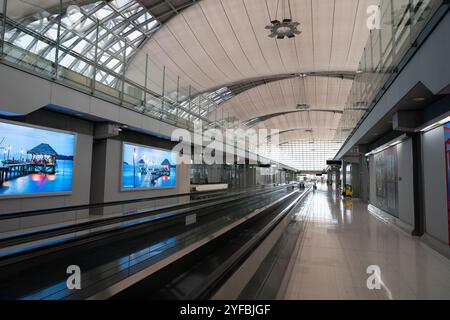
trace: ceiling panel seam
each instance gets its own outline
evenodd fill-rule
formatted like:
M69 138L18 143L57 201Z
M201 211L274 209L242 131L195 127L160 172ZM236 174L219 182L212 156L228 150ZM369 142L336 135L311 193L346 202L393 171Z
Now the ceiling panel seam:
M220 40L220 39L212 26L206 14L205 13L201 3L200 2L197 4L206 20L216 39L219 44L223 50L225 54L237 72L237 73L241 74L242 77L245 77L241 70L238 68L232 59L229 55L227 51Z
M217 64L209 53L204 47L201 42L198 38L196 34L192 29L189 23L185 17L183 13L179 14L182 16L191 33L192 33L199 45L205 53L210 59L211 61L215 66L228 80L232 81L232 80ZM184 49L186 50L185 47Z
M234 35L236 39L239 44L241 50L247 61L253 70L255 74L258 74L255 68L252 63L251 63L249 58L245 52L242 46L240 39L239 39L233 26L231 23L227 13L223 5L222 0L217 0L220 2L221 6L222 9L227 19L227 21L232 30Z

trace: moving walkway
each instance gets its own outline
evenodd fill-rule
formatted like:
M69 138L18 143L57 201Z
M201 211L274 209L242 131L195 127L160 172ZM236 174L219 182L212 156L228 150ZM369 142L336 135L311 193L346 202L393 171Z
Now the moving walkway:
M75 222L31 232L22 232L0 239L0 299L193 299L210 298L219 287L245 260L278 223L309 191L294 190L293 186L277 186L248 190L212 192L203 194L184 194L177 197L188 197L189 201L163 206L137 210L119 215L106 216L89 221ZM69 290L66 283L68 276L67 267L73 265L80 266L82 290ZM53 213L57 210L76 210L72 208L13 214L0 216L2 220ZM96 211L121 204L110 203L77 208ZM148 203L149 199L134 201Z

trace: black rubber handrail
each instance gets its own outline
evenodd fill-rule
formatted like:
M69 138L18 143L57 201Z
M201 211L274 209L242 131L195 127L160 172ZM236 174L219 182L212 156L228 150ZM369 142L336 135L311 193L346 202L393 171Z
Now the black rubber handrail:
M242 189L222 190L219 191L217 190L201 192L195 192L162 196L146 198L108 202L103 203L87 204L71 206L60 207L48 209L26 211L24 212L17 212L0 214L0 220L6 220L25 217L58 213L80 210L89 209L108 207L133 203L136 203L159 200L198 195L220 194L227 193L241 192L241 190L247 190L247 187ZM256 188L257 189L264 189L264 187Z
M209 299L213 294L229 277L253 252L275 228L279 223L292 209L295 205L301 201L311 192L312 188L308 188L307 190L285 208L267 225L248 241L237 251L224 262L217 267L212 274L210 274L202 284L192 290L184 299L187 300L194 300Z
M254 192L248 193L243 192L224 196L211 198L183 204L179 204L160 208L155 208L141 211L125 215L96 220L49 229L2 238L0 238L0 248L4 248L49 238L96 228L103 227L108 225L115 224L132 220L145 218L166 212L174 211L175 212L187 208L194 205L194 208L179 212L179 214L185 214L189 212L228 202L231 200L240 200L262 194L273 192L285 188L283 187L275 187L277 188L262 189L258 189Z
M0 220L6 220L25 217L58 213L81 210L98 208L109 207L119 205L123 205L133 203L138 203L143 202L160 200L181 197L204 194L219 193L225 193L230 191L221 192L217 191L198 192L179 194L169 195L147 198L142 198L131 200L126 200L110 202L69 206L38 210L34 210L22 212L16 212L10 213L0 214Z
M246 193L237 193L219 197L215 197L182 204L177 204L158 208L154 208L131 213L130 214L117 216L68 225L27 233L17 235L3 238L0 238L0 248L4 248L10 246L17 245L29 242L76 232L102 227L107 225L114 224L137 219L144 218L166 212L175 211L194 206L193 208L188 210L188 212L223 203L232 200L244 199L256 195L277 190L277 187L266 191L258 192L254 192L250 194Z

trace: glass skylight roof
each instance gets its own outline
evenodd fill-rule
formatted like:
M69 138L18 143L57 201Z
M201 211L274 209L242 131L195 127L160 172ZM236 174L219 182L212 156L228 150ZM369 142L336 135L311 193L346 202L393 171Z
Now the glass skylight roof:
M99 69L94 77L99 81L110 86L117 86L119 80L124 67L149 35L158 29L160 24L138 0L114 0L109 2L99 1L79 7L70 5L61 17L60 31L58 31L58 8L49 9L50 12L42 12L36 15L22 19L18 27L7 30L5 40L20 48L24 49L24 58L27 51L43 57L48 60L54 61L56 52L55 48L58 43L58 32L60 33L59 44L63 50L59 50L59 65L92 78L95 58L97 58Z

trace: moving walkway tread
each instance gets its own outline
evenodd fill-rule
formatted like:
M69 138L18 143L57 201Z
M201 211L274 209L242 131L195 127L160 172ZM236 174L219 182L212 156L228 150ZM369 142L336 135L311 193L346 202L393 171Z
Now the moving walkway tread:
M250 255L257 246L286 214L289 209L303 197L306 193L299 197L300 193L296 192L289 195L280 202L204 246L136 284L116 294L112 299L148 299L152 300L165 299L208 299L243 261Z

